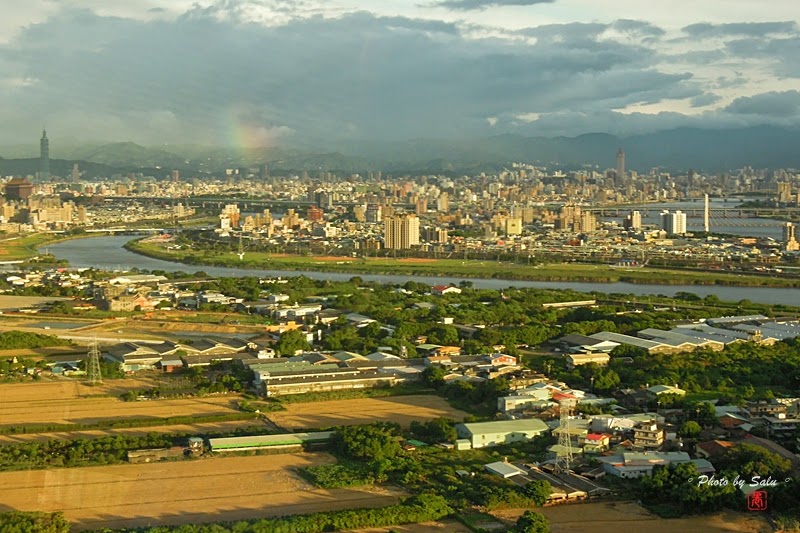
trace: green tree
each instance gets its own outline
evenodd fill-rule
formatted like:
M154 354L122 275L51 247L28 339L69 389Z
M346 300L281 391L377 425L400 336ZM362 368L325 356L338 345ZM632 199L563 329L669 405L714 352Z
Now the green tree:
M389 460L397 456L401 448L394 432L394 425L377 423L368 425L344 427L335 432L333 439L334 447L341 453L351 458L372 461L380 461Z
M516 521L516 531L520 533L548 533L550 530L549 522L546 517L539 513L531 511L525 511L521 517Z
M455 429L455 421L445 418L437 418L424 423L413 421L410 426L411 431L417 436L422 439L433 443L450 442L454 442L457 438L457 433Z
M753 476L770 477L779 478L791 471L791 461L777 454L755 445L744 443L740 443L728 450L724 456L715 463L719 470L729 470L739 473L744 479L749 479Z
M552 486L547 480L533 480L524 487L523 492L533 501L540 506L545 504L549 498L552 492Z
M701 431L701 427L697 422L689 420L689 421L684 422L680 428L679 433L680 436L686 438L697 438Z
M443 367L436 365L432 365L425 368L422 373L422 377L425 384L434 388L438 388L444 385L444 378L447 373Z
M277 353L282 356L293 356L297 351L310 349L305 333L298 329L294 329L285 332L281 335L279 340L275 347Z

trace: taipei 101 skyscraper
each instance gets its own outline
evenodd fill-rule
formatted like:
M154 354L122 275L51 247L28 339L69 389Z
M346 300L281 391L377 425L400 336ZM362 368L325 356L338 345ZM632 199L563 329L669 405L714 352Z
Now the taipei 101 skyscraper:
M50 175L49 148L49 142L45 130L43 130L43 134L40 143L40 167L39 176L40 180L47 180Z

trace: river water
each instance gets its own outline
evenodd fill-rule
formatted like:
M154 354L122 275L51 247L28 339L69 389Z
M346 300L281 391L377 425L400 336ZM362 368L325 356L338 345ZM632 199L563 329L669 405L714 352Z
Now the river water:
M131 236L110 236L84 239L76 239L48 245L48 251L60 259L65 259L74 267L91 267L108 270L128 270L132 268L152 270L196 272L201 270L213 276L224 277L258 276L263 277L285 277L301 275L314 279L325 279L333 281L345 281L356 275L365 280L397 284L413 281L435 284L459 283L463 278L439 276L375 275L306 271L300 272L275 270L243 269L208 266L193 266L146 257L124 249L123 245L130 240ZM725 301L739 301L745 299L755 302L773 304L800 305L800 289L679 285L651 285L626 283L546 282L469 278L475 287L489 289L501 289L511 287L526 287L552 289L571 289L583 292L621 293L639 296L654 295L672 296L681 291L694 293L700 296L715 295Z
M782 221L773 219L750 216L738 217L738 212L731 212L729 217L722 217L716 209L729 209L733 210L742 203L742 199L734 198L725 199L711 198L709 206L711 210L710 226L711 232L746 237L771 238L777 240L782 239ZM704 208L703 200L689 201L684 200L676 202L635 205L620 208L620 216L615 217L611 216L601 218L605 221L614 221L621 225L625 215L628 211L637 210L642 214L642 222L647 225L660 226L660 214L662 210L694 212L699 216L687 218L687 230L691 232L698 232L703 231L703 223L702 212Z

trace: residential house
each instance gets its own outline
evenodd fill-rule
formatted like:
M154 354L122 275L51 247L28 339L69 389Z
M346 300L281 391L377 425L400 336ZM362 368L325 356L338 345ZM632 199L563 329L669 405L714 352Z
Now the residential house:
M664 430L654 421L639 423L634 429L634 446L642 448L658 449L663 445L665 436Z
M431 294L438 296L443 296L449 294L461 294L462 290L458 287L442 285L435 285L432 288Z
M708 459L712 459L724 455L730 448L734 446L733 442L722 440L710 440L712 441L701 442L696 444L696 455L701 458Z
M651 399L657 399L661 396L671 394L681 396L685 396L686 391L681 389L676 386L662 385L657 385L646 388L648 395Z
M627 452L620 455L598 457L597 460L602 463L604 470L611 475L623 478L638 478L651 475L654 467L658 465L669 466L673 464L693 462L697 466L699 473L714 474L714 467L704 459L691 460L687 452Z
M578 442L583 448L583 453L601 453L607 451L609 448L611 435L600 433L587 433L583 439Z
M517 361L516 357L500 353L495 353L487 356L487 360L491 365L496 366L517 366Z

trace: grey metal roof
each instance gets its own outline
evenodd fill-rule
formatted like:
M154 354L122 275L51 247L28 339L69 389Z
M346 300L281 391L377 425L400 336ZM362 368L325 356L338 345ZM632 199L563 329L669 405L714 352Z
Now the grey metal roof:
M528 431L535 431L544 432L548 430L547 426L543 421L536 419L521 419L519 420L506 420L476 423L467 423L462 425L473 435L491 433L508 433Z
M665 346L665 344L660 342L640 338L618 333L604 331L593 334L590 337L600 340L616 342L622 344L633 345L648 350Z
M647 328L638 332L638 335L648 338L654 338L658 341L667 344L678 347L683 346L700 346L714 344L714 341L709 341L704 339L694 338L690 336L663 330L652 328ZM715 344L721 344L723 343L717 342Z
M767 317L760 315L741 315L743 316L720 317L708 319L707 322L713 325L715 324L720 325L737 324L745 322L749 322L763 320L767 319Z

